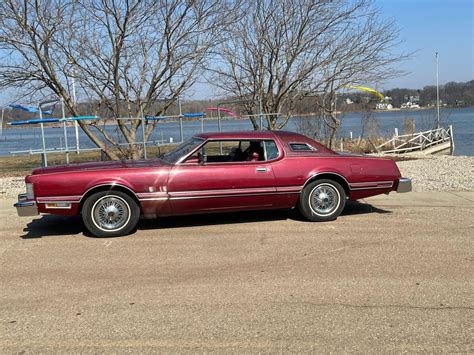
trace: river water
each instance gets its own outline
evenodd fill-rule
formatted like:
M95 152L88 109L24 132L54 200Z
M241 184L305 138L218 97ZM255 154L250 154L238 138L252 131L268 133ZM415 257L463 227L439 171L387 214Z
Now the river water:
M441 126L453 125L455 145L454 155L463 155L474 156L474 107L469 108L455 108L441 109ZM395 128L399 129L399 134L403 134L404 118L409 117L415 121L417 131L428 130L433 127L436 115L435 110L418 110L416 111L395 111L373 112L379 123L379 132L385 136L392 136ZM41 135L39 125L4 129L0 137L0 156L10 155L14 151L33 149L41 149ZM169 141L171 137L175 142L179 140L179 122L159 122L152 135L150 141ZM342 124L339 136L348 137L351 131L354 138L361 134L362 121L363 113L349 113L342 116ZM64 134L62 128L45 127L46 144L47 148L55 148L64 147ZM253 129L249 120L222 120L222 131L248 130ZM183 125L185 138L201 132L201 121L185 121ZM219 130L217 120L206 119L204 123L204 132L211 132ZM80 148L94 148L94 145L80 129L80 138ZM68 144L71 150L75 145L75 132L73 127L67 127ZM296 123L290 120L284 130L296 131ZM106 130L113 135L117 135L117 127L109 126Z

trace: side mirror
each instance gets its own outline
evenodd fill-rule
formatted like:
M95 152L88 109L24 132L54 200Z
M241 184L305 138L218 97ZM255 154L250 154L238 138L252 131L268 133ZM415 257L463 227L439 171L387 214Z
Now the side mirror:
M204 165L207 163L207 156L206 154L202 154L200 151L198 154L198 160L199 164Z

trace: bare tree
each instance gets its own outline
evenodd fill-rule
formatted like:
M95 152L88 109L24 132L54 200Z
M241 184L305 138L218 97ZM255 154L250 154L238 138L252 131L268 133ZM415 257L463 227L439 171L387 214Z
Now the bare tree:
M15 87L29 94L52 93L63 99L71 115L79 115L78 106L72 97L69 79L73 76L80 85L80 93L84 100L95 100L108 114L125 140L126 146L119 145L117 139L109 134L102 124L80 122L80 126L92 141L113 159L123 156L136 159L141 153L141 147L136 142L141 120L132 119L144 115L161 115L188 88L193 84L202 71L211 49L222 37L222 29L232 18L228 15L233 13L228 4L218 0L185 1L177 0L23 0L3 0L0 5L0 49L7 59L0 62L0 87ZM156 123L147 122L145 136L149 137ZM115 150L108 150L107 146L114 146Z
M250 3L241 14L241 20L231 28L231 40L221 43L218 62L209 68L219 80L212 80L227 93L237 95L243 100L247 100L247 111L255 111L255 102L261 99L264 113L269 114L286 110L286 116L282 121L278 121L276 115L268 115L267 120L267 129L281 129L287 122L291 113L303 98L318 95L317 108L333 132L330 145L341 122L335 115L335 93L347 84L378 82L395 74L394 64L406 56L390 52L398 40L398 33L392 21L379 21L377 11L369 0L344 1L268 0L257 0ZM253 119L254 128L258 129L258 123Z

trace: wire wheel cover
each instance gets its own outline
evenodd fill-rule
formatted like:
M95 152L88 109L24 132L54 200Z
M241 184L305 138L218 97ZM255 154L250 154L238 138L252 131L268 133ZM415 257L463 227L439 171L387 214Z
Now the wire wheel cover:
M124 227L130 219L130 208L127 202L119 196L104 196L95 203L92 209L92 219L95 225L100 229L104 231L117 231Z
M310 205L311 209L315 214L320 215L329 215L335 211L336 211L339 206L340 202L340 195L336 188L329 184L322 184L315 187L312 191L309 198Z

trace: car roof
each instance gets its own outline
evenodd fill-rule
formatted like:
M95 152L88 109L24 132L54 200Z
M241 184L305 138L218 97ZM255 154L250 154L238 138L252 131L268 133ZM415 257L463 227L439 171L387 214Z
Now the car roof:
M324 155L333 155L337 154L320 143L310 138L298 133L286 131L267 131L244 131L222 132L201 133L193 136L195 137L207 140L208 139L218 140L222 139L233 140L256 140L275 139L279 140L286 154L292 156L299 156L311 154ZM317 149L313 152L303 151L293 151L290 147L290 143L299 143L297 142L306 143Z
M294 137L296 139L304 136L293 132L279 131L270 131L267 130L263 131L242 131L220 132L216 132L202 133L194 135L194 137L198 137L204 139L272 139L276 136Z

